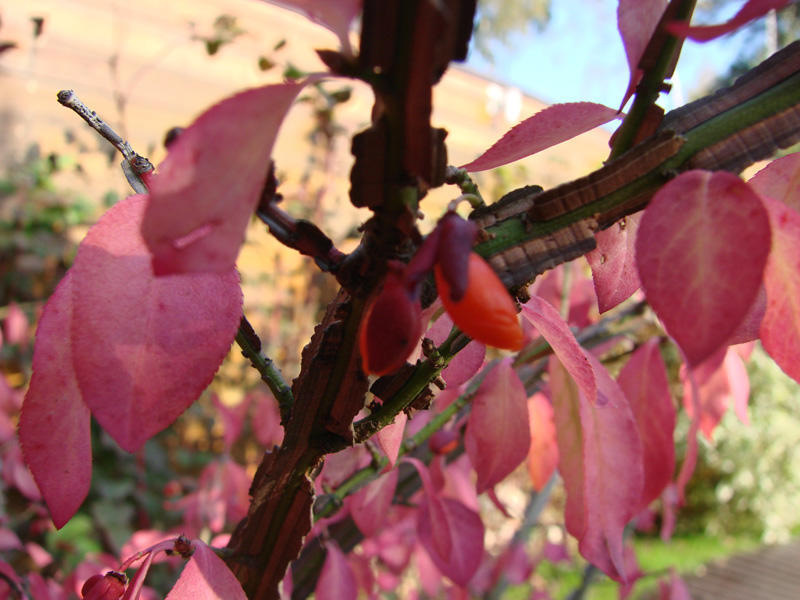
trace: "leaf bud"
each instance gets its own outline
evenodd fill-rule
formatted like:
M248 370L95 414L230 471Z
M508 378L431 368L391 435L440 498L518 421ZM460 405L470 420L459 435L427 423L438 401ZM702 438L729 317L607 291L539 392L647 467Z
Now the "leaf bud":
M422 333L421 304L414 290L410 289L403 272L404 264L390 260L389 270L380 289L368 302L360 328L359 339L363 370L367 373L378 375L385 375L400 368L414 349Z

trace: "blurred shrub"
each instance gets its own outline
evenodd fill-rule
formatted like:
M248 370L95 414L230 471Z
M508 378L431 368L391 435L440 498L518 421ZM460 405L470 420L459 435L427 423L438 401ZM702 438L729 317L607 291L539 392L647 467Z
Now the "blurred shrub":
M678 522L678 533L704 533L717 536L745 533L755 535L770 543L785 541L800 528L800 512L796 509L800 492L800 420L796 385L758 346L747 365L751 383L749 414L751 426L743 425L730 410L715 432L713 446L701 441L701 451L697 469L688 489L687 509L682 510Z

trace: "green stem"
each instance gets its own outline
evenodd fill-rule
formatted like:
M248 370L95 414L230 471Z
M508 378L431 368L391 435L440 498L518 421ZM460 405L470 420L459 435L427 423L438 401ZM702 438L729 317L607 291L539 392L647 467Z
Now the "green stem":
M734 136L747 128L800 104L800 73L796 73L762 93L705 121L686 132L681 132L686 141L679 151L656 168L631 182L606 195L555 218L546 221L530 222L525 214L505 219L486 229L490 239L475 247L475 251L487 258L534 239L546 237L588 218L597 218L601 220L602 216L648 192L655 192L665 181L667 176L688 168L689 161L701 151Z
M259 373L262 379L267 385L278 402L282 422L287 423L294 401L291 389L272 360L261 353L253 338L254 334L252 327L243 315L235 340L240 347L244 356L249 359L252 365Z
M618 130L609 159L616 158L631 148L640 129L644 123L648 113L662 91L664 79L670 76L669 72L677 59L684 40L671 35L666 35L666 39L653 68L646 71L637 87L634 101L622 124ZM694 10L696 0L684 0L673 16L674 20L689 21Z
M447 339L422 363L418 365L411 376L400 389L390 399L385 399L383 405L370 415L354 424L355 438L357 442L366 440L379 430L393 422L395 417L412 403L414 399L428 387L460 350L468 344L470 340L454 327Z

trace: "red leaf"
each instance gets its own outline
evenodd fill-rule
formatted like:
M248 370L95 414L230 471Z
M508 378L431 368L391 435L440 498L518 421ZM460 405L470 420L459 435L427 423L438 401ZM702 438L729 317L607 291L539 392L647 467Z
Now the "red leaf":
M305 14L309 19L335 33L339 38L346 54L352 55L348 34L352 21L361 13L362 0L338 0L334 2L330 0L268 0L268 1Z
M529 422L531 442L528 460L528 469L534 489L538 492L542 490L551 478L558 463L558 448L552 407L548 398L543 393L536 393L528 400Z
M72 275L68 272L47 303L39 322L33 360L33 373L20 417L19 436L25 460L31 470L56 525L59 529L74 515L88 493L92 472L89 410L83 402L73 370L72 351L68 335L72 313Z
M398 469L392 469L368 484L350 497L350 513L359 530L363 533L364 537L371 537L379 531L391 506L398 480Z
M315 597L319 600L356 600L358 593L355 576L348 562L346 557L335 542L331 541L325 544L326 550L326 558L315 587Z
M601 313L611 309L630 297L641 285L635 263L635 244L638 227L643 213L640 212L629 216L613 226L596 234L597 247L586 255L591 267L598 306Z
M193 540L194 553L184 568L179 578L167 596L165 600L248 600L238 581L223 560L219 558L209 546L199 540Z
M636 244L638 271L648 300L668 331L686 353L690 365L697 365L726 343L743 320L756 299L770 245L770 226L763 203L748 186L733 174L722 172L689 171L678 176L658 191L645 211L640 226Z
M471 172L480 171L498 167L531 155L572 138L580 134L595 128L617 117L618 111L600 104L588 102L577 102L551 105L513 127L478 158L461 167Z
M623 532L626 525L635 515L640 505L643 481L642 460L642 448L633 415L623 392L602 366L592 356L588 355L596 376L600 395L606 399L604 404L591 404L584 396L558 361L550 360L550 376L559 452L559 468L567 493L565 521L568 532L579 540L579 550L587 560L618 581L626 579L623 548Z
M151 437L172 423L205 389L229 349L241 317L242 296L236 273L198 273L156 278L152 273L149 254L139 232L146 196L132 196L115 205L91 228L79 249L72 271L72 361L83 398L97 420L124 449L135 452Z
M666 27L669 32L678 37L688 37L696 41L703 42L709 41L739 28L750 21L762 16L771 10L776 10L788 5L791 0L748 0L738 13L728 21L722 24L703 26L691 26L685 22L677 22L668 23Z
M527 456L531 443L526 391L511 364L511 358L507 358L494 367L483 380L473 400L464 440L467 453L477 473L476 491L480 494L500 482L514 470Z
M795 380L800 382L800 213L775 200L764 198L772 226L772 249L765 269L764 282L767 298L767 307L761 324L760 337L765 350L785 372Z
M621 105L624 106L632 94L641 76L639 63L668 3L667 0L620 0L617 11L618 26L625 50L630 73L629 84Z
M471 379L480 369L483 364L486 352L486 346L478 341L472 340L455 356L441 374L448 387L457 387Z
M586 354L580 346L569 328L553 306L536 296L531 296L530 300L522 307L522 313L540 333L551 346L555 354L573 378L586 399L593 403L597 401L597 385L594 372L587 358Z
M761 285L757 293L756 298L742 321L727 341L726 345L734 345L748 343L759 339L761 323L766 311L766 304L767 300L765 288Z
M186 129L170 147L167 157L159 167L151 185L150 198L141 228L143 237L152 252L153 270L158 275L193 272L230 272L245 236L245 230L257 204L266 176L266 162L269 157L281 123L304 84L287 83L256 88L235 95L211 107Z
M440 571L458 585L465 586L473 577L481 561L483 554L484 527L479 515L460 502L452 499L439 497L434 487L427 469L420 460L408 457L404 459L413 464L419 473L422 482L425 495L418 512L417 531L420 542Z
M748 183L761 197L765 196L781 202L800 213L800 152L796 152L773 161L751 178Z
M619 374L618 382L630 404L642 443L644 476L643 492L639 510L643 510L653 501L659 497L672 478L675 466L674 442L673 437L676 419L675 408L670 393L667 372L659 351L658 339L653 339L639 347L633 354Z
M390 467L393 467L397 459L403 439L405 427L408 418L406 412L401 412L395 417L394 422L378 431L375 435L377 442L388 458Z

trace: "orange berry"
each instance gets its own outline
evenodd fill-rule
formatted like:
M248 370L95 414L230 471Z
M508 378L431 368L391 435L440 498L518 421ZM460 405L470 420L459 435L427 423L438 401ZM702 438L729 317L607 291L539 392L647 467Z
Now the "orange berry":
M472 251L469 256L467 288L463 298L455 303L450 296L450 287L444 277L440 266L437 262L434 268L435 279L440 298L454 322L465 334L478 341L494 347L512 350L520 350L523 345L523 331L518 319L514 301L498 277L485 260Z

